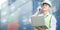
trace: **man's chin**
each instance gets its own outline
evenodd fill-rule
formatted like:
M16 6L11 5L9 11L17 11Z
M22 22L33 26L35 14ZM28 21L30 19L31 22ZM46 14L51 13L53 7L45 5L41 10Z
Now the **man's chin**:
M44 9L42 10L46 11L46 9Z

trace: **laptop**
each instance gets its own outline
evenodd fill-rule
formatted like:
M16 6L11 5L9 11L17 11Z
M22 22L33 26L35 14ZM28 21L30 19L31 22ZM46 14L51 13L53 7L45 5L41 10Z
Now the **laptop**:
M47 28L46 25L45 20L43 16L32 16L31 18L32 26L36 27L39 26L45 26L43 27Z

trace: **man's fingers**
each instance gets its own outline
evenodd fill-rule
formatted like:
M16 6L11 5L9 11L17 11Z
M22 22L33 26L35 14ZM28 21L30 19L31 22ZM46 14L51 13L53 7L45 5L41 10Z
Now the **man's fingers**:
M39 11L43 8L38 7L37 10L38 11Z

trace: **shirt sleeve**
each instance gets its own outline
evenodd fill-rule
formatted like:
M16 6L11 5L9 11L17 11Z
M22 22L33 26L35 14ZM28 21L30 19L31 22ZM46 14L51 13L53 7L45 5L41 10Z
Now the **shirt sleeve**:
M56 24L57 22L55 17L53 16L52 15L51 22L51 26L50 30L56 30Z

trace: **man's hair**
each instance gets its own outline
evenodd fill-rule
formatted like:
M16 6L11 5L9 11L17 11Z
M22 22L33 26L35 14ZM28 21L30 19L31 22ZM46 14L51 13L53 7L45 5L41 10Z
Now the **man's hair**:
M42 5L46 4L49 5L50 8L52 6L47 3L43 3Z

